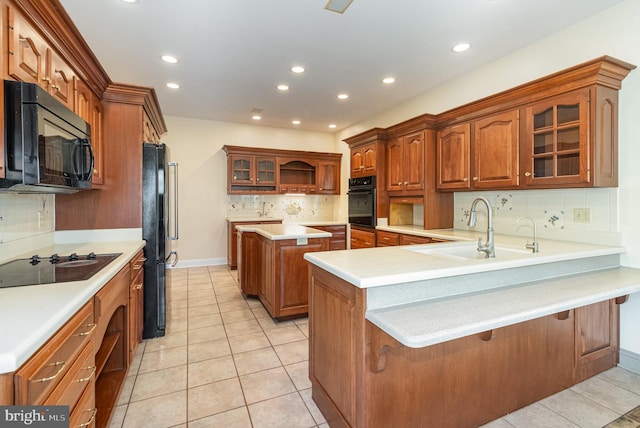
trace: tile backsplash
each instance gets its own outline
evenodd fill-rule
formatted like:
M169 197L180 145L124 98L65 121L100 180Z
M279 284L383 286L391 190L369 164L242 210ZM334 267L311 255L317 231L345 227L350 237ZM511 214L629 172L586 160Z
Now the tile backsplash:
M227 195L227 217L257 217L263 214L269 217L283 218L284 221L325 221L332 220L334 216L334 206L337 202L339 196L333 195L306 195L302 196L284 195Z
M6 193L0 195L0 244L10 242L21 240L53 232L55 227L55 196L44 194L24 194Z
M605 245L621 245L621 237L618 231L618 188L599 188L597 189L568 189L512 191L463 192L456 193L454 197L454 229L470 230L467 224L471 204L476 197L483 196L489 200L493 208L494 216L494 229L496 233L525 236L532 236L531 222L515 223L519 217L528 216L535 220L539 237L544 238L580 242L599 243ZM480 231L486 230L486 208L481 203L477 205L478 222L473 230ZM586 209L589 214L588 222L580 222L580 218L574 218L575 209L580 210Z

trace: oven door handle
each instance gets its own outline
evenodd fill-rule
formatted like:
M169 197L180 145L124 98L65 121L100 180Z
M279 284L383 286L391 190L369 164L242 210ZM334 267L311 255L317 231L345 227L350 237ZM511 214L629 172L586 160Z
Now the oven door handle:
M347 195L370 195L374 194L374 190L349 190L347 193Z

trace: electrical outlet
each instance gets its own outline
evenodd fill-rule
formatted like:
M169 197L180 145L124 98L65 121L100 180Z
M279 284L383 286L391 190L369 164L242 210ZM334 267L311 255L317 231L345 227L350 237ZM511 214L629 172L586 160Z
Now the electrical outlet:
M590 223L590 209L588 208L574 208L573 213L573 219L574 223Z

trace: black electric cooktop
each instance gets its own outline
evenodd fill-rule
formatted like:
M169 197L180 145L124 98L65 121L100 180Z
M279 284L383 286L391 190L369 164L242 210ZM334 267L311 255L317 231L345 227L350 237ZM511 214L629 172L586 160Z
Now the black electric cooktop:
M12 287L87 280L106 266L122 253L104 254L97 254L91 253L84 255L73 254L62 256L55 254L48 257L40 257L36 254L30 258L14 260L0 265L0 288Z

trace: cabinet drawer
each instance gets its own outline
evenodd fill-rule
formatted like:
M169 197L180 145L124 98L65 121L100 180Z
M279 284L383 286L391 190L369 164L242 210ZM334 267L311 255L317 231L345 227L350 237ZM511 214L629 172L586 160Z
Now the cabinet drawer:
M83 349L81 353L67 373L49 397L45 401L45 405L68 405L71 412L74 410L75 406L86 387L94 383L96 368L94 358L93 346L90 342Z
M143 251L141 249L129 263L131 280L132 282L137 275L142 272L142 269L146 260L143 255Z
M41 349L16 372L15 379L16 394L15 399L15 405L41 405L53 389L57 386L70 370L75 360L83 348L88 344L92 345L93 332L96 326L94 322L93 304L91 300L71 318Z
M377 246L381 247L384 246L394 246L399 245L400 241L399 240L399 234L391 232L383 231L376 231L377 239Z
M86 388L74 410L70 414L69 428L88 428L96 426L95 422L97 413L97 408L95 404L95 389L91 384L90 387Z
M351 236L350 240L352 249L365 248L371 248L375 247L375 233L351 228Z
M434 242L433 238L413 235L400 234L400 245L415 245L426 244Z

